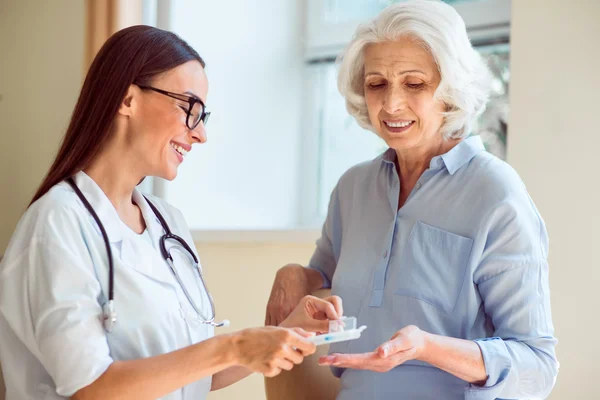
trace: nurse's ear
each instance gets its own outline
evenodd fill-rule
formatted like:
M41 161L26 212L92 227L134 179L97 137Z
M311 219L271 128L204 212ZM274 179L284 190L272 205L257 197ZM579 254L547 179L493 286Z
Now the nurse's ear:
M118 112L121 115L130 117L135 113L136 107L138 103L138 100L142 93L140 88L136 85L133 84L128 87L128 89L119 107Z

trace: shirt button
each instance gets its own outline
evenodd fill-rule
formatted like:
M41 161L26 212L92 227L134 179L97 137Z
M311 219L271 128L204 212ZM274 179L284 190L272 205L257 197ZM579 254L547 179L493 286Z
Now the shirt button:
M421 184L419 181L416 185L416 188L419 189L421 188Z
M383 258L387 258L388 252L388 250L385 250L383 257Z

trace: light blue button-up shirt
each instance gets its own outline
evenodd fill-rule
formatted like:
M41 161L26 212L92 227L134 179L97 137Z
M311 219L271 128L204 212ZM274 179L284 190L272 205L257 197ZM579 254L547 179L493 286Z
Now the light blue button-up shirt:
M548 239L544 223L516 172L507 164L485 151L479 137L471 137L462 141L447 153L433 158L403 206L397 210L400 182L395 166L395 152L391 149L376 159L354 167L344 174L332 194L326 222L309 266L321 271L333 293L343 298L345 314L357 317L359 325L369 326L360 339L332 345L330 351L340 353L361 353L373 351L401 328L412 324L430 333L476 341L481 350L488 378L484 387L476 387L446 372L420 361L410 361L386 373L347 369L334 369L343 384L337 400L380 399L496 399L545 398L553 387L558 369L550 308L547 259Z

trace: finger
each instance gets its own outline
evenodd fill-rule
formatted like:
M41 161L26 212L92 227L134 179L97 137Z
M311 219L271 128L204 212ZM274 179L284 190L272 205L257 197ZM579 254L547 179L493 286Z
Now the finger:
M316 347L313 343L309 342L303 337L294 331L293 330L290 339L289 344L301 352L305 356L312 354L316 351ZM296 328L299 329L301 328Z
M271 317L269 311L267 311L265 318L265 326L270 326L271 324Z
M371 352L372 353L352 354L332 354L328 356L322 357L319 360L319 364L324 365L328 365L337 366L345 368L360 369L369 369L368 367L376 361L382 362L381 360L375 353Z
M390 370L394 367L393 362L389 359L382 359L376 356L374 356L378 359L369 359L361 362L339 361L332 365L339 368L353 369L358 370L368 370L378 372L386 372Z
M326 315L328 319L335 320L339 319L341 315L338 315L337 311L332 303L326 300L317 298L312 298L310 302L315 311L311 316L314 317L317 313L322 312Z
M334 307L338 316L338 319L342 317L343 315L343 305L342 299L338 296L331 296L326 298L323 300L329 301Z
M394 333L390 339L391 340L395 339L402 335L403 334L403 330L402 329Z
M392 366L397 366L402 364L407 361L410 360L414 359L415 350L416 349L412 348L410 349L405 351L401 351L391 355L386 358L385 360L390 362L394 365Z
M294 364L294 363L286 359L279 359L276 364L279 369L289 371L293 368Z
M326 320L328 321L327 315L323 312L319 311L320 312L316 312L313 316L314 319L321 320Z
M338 366L343 366L351 368L361 369L374 359L374 353L364 353L360 354L341 354L337 355L333 365Z
M307 321L302 324L304 328L312 333L317 332L321 333L330 331L329 330L329 320L308 319L308 321Z
M318 362L319 365L328 366L328 365L332 365L335 360L335 356L333 355L329 355L327 356L323 356L319 357Z
M285 353L285 357L290 361L295 364L300 364L304 361L304 357L301 352L297 351L299 350L290 349L289 351Z
M264 373L264 374L266 377L271 378L277 376L281 371L281 369L279 368L273 368Z
M367 369L367 361L370 359L367 357L357 357L358 355L354 353L353 357L342 357L341 353L336 355L332 354L332 355L324 357L319 358L319 365L326 366L331 366L343 368L362 369Z
M311 330L315 332L324 333L329 332L329 321L327 320L322 321L316 320L310 325L314 325L315 326L311 326Z
M291 330L295 332L301 336L305 338L311 337L315 335L315 333L314 332L310 332L298 327L291 328Z
M379 346L376 350L376 352L381 358L385 358L391 355L399 352L403 352L412 348L412 343L407 339L403 336L399 336L394 339L388 341Z

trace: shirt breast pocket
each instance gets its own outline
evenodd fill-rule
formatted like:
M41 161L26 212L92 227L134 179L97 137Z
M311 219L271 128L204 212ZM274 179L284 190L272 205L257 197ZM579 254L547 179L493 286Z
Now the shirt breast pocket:
M412 297L424 301L448 314L453 311L461 291L473 243L473 239L461 236L417 221L412 229L400 259L399 273L395 291L396 295Z

